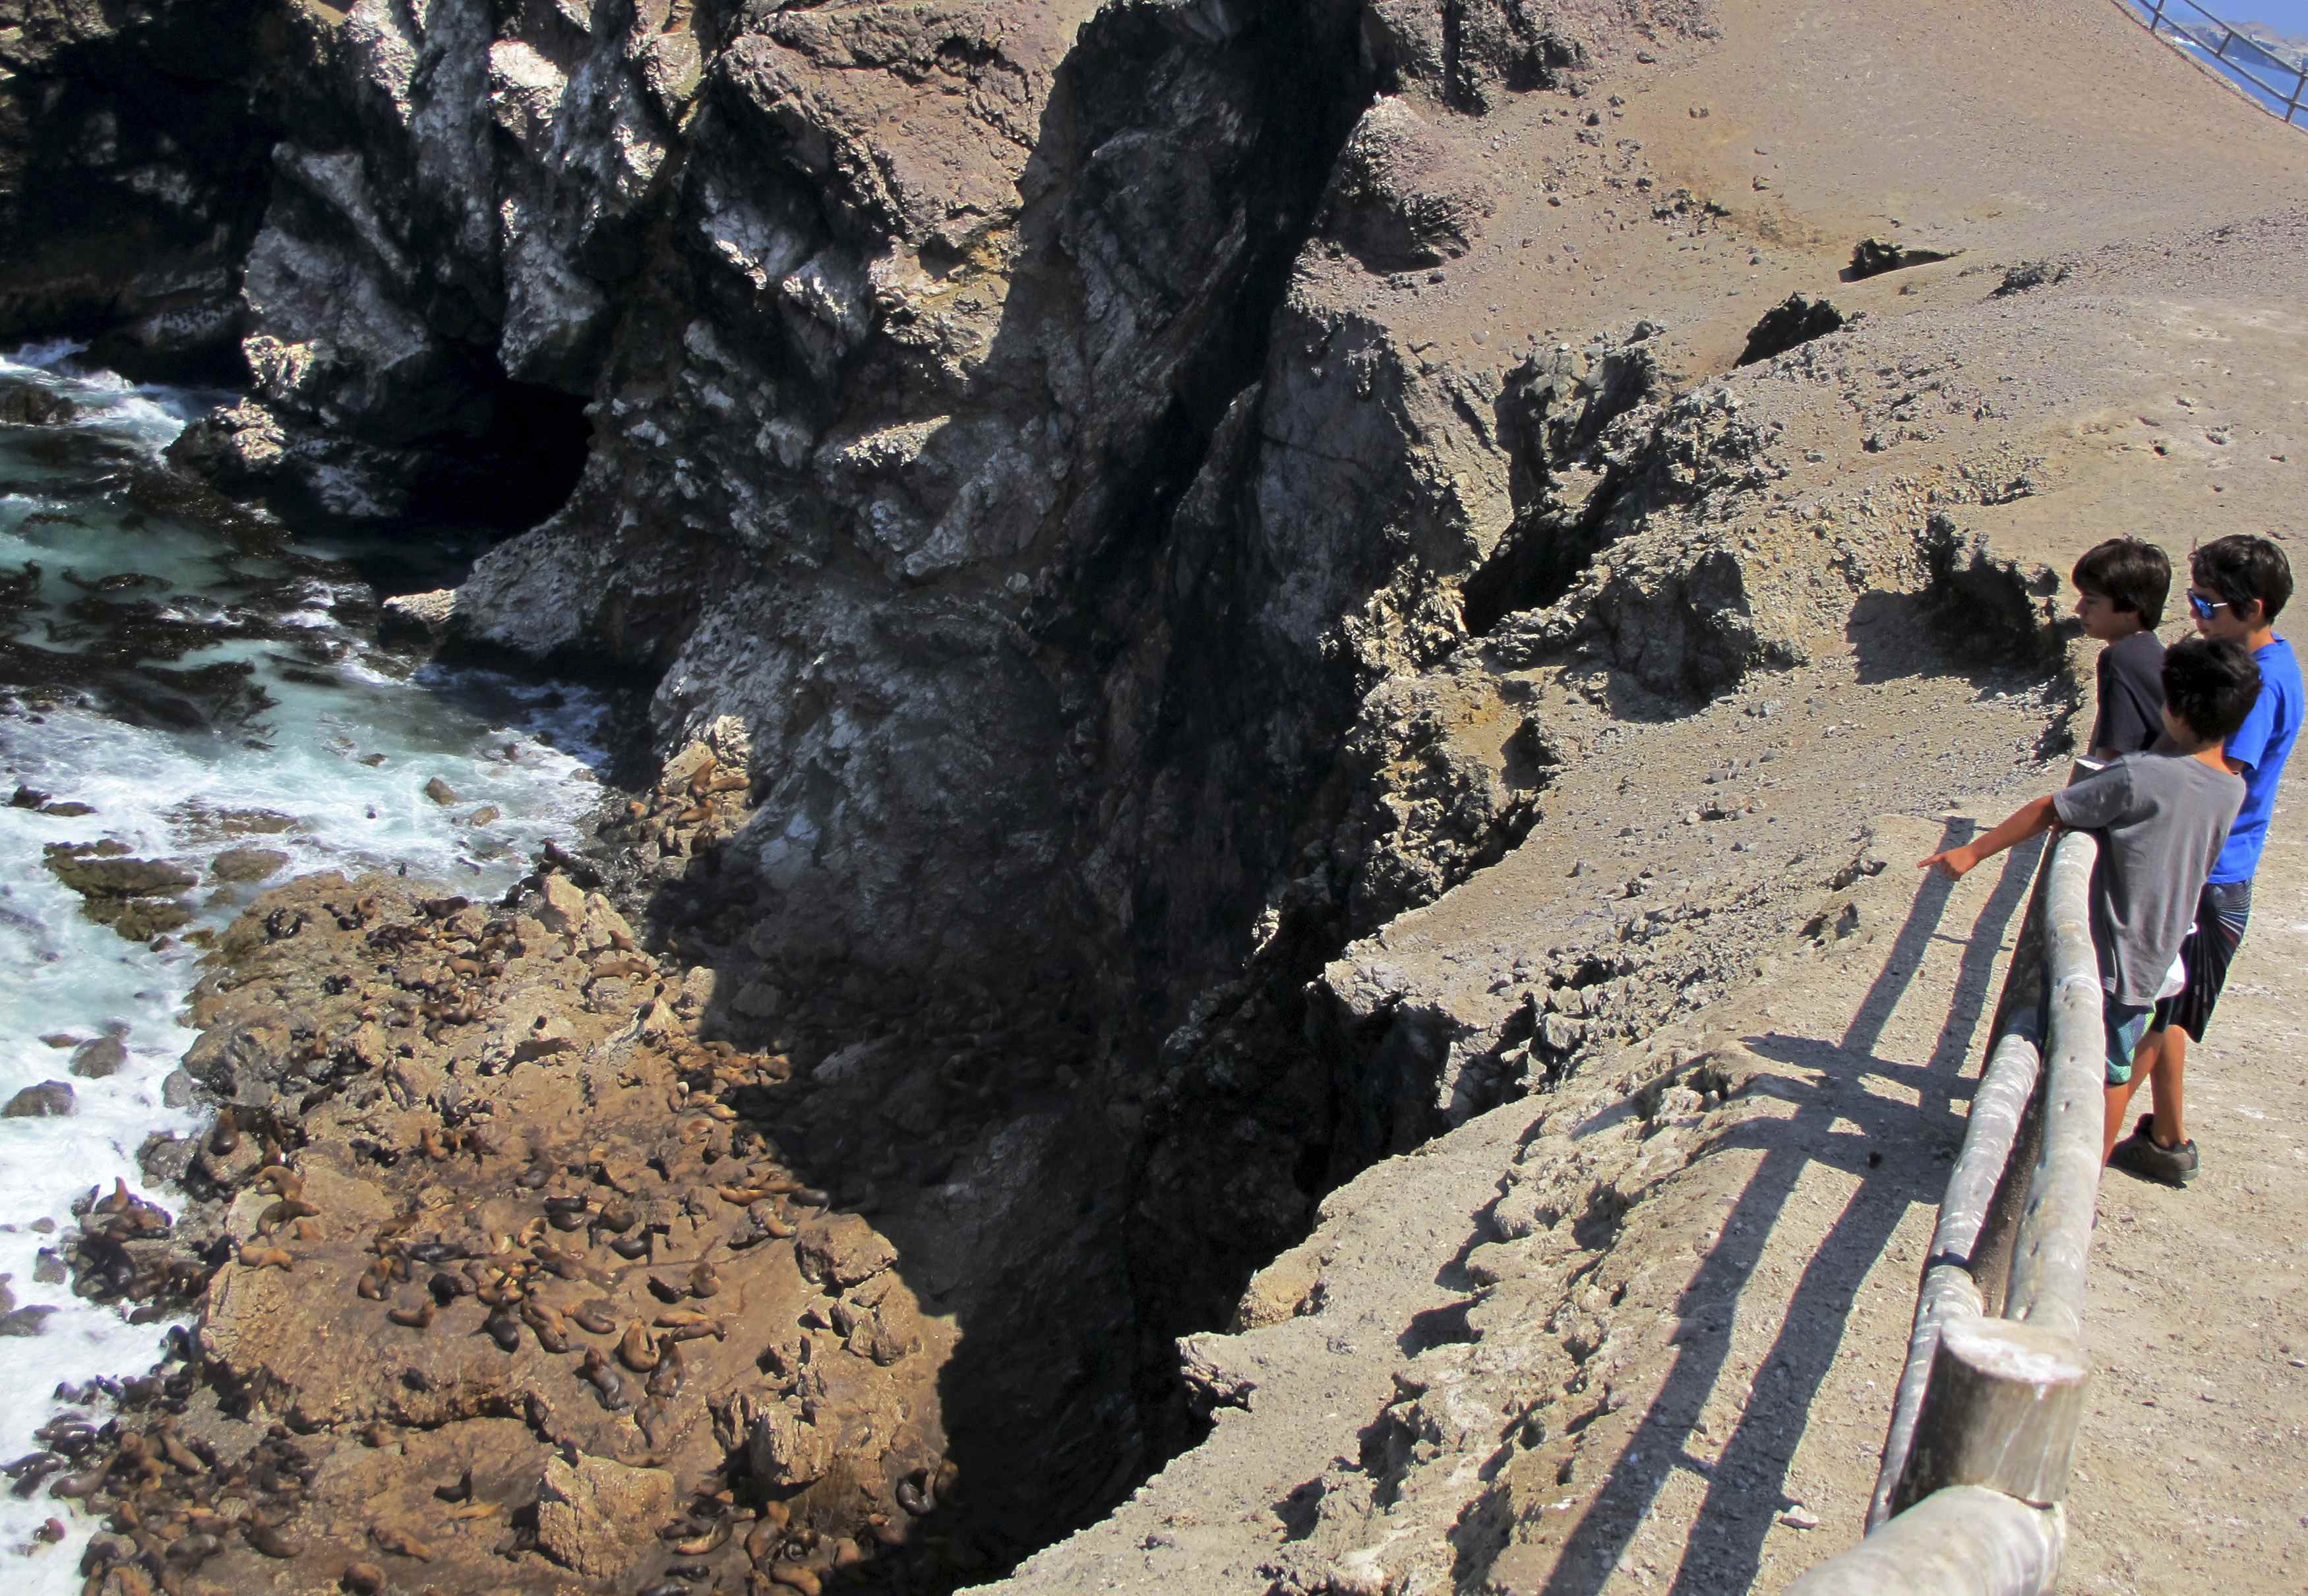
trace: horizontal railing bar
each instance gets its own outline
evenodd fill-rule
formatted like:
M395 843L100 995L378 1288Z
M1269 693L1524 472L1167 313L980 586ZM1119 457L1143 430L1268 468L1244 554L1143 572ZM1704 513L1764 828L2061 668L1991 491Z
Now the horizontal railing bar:
M2028 1203L2020 1216L2003 1314L2080 1341L2086 1270L2092 1235L2103 1143L2106 1040L2103 1009L2105 995L2092 936L2089 887L2099 845L2088 832L2063 833L2053 850L2046 898L2046 945L2051 991L2045 1064L2045 1120L2041 1157L2030 1180Z
M1855 1547L1808 1572L1787 1589L1787 1596L2041 1596L2054 1586L2064 1549L2065 1529L2062 1508L2036 1509L1992 1489L1968 1485L1940 1490L1890 1520Z
M2280 105L2263 105L2259 107L2291 125L2308 92L2308 65L2296 67L2195 0L2118 0L2124 10L2149 30L2152 37L2162 38L2167 26L2173 37L2203 47L2203 42L2189 30L2196 24L2178 20L2167 12L2167 4L2184 4L2207 22L2222 29L2223 39L2213 56L2222 73L2245 80ZM2294 75L2296 83L2290 89L2282 88L2261 76L2226 50L2229 44L2240 39L2263 61Z

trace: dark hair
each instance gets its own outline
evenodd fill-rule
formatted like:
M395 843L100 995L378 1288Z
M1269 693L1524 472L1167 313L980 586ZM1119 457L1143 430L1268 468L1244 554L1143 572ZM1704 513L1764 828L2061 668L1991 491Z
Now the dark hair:
M2192 579L2196 586L2217 595L2239 613L2255 599L2261 604L2261 624L2270 624L2286 604L2294 588L2288 561L2283 550L2267 538L2249 535L2228 535L2200 546L2191 556Z
M2077 562L2071 577L2076 587L2105 596L2116 610L2133 613L2151 631L2159 624L2170 586L2171 570L2167 556L2157 546L2137 538L2120 537L2105 540L2084 553Z
M2166 706L2200 738L2209 742L2224 742L2241 725L2254 706L2262 684L2257 663L2239 642L2195 636L2176 642L2166 650L2161 672Z

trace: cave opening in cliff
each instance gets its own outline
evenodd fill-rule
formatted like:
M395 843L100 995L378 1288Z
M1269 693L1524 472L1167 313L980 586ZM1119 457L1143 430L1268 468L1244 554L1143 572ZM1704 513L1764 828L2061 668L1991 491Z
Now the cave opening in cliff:
M426 522L477 525L501 535L525 530L557 512L574 489L589 456L591 439L587 397L489 373L478 379L487 397L487 425L477 436L444 442L436 447L412 487L409 510L413 518Z

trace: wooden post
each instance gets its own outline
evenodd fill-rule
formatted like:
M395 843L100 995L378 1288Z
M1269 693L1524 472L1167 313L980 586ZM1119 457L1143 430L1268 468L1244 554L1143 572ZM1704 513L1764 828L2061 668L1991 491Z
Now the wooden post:
M2037 1506L2054 1506L2064 1500L2088 1375L2085 1357L2074 1342L2034 1326L1997 1319L1969 1318L1942 1324L1922 1411L1918 1416L1908 1465L1892 1499L1894 1514L1951 1486L1980 1485Z
M1812 1570L1787 1590L1786 1596L2041 1596L2054 1587L2064 1547L2064 1522L2061 1509L2035 1509L1983 1487L1955 1487L1934 1493L1871 1534L1857 1546Z

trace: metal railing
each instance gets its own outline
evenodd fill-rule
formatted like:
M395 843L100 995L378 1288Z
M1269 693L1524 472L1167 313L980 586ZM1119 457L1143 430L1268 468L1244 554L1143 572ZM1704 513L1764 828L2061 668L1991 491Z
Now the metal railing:
M2226 75L2256 87L2266 99L2246 95L2289 124L2308 126L2308 121L2298 120L2308 105L2308 63L2295 66L2193 0L2118 0L2121 6L2154 33L2186 54L2182 39L2209 56L2208 63ZM2291 84L2284 88L2260 74L2262 71L2278 79L2289 75ZM2183 8L2202 21L2188 21L2182 14ZM2217 30L2218 37L2216 45L2209 36Z
M2084 1284L2101 1164L2105 1042L2100 978L2090 931L2089 882L2098 845L2088 833L2065 832L2046 853L1991 1029L1991 1052L1940 1211L1863 1542L1805 1574L1787 1596L2042 1596L2054 1587L2065 1542L2064 1500L2088 1368L2080 1340Z

